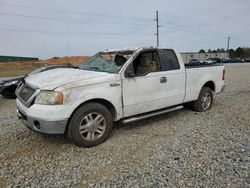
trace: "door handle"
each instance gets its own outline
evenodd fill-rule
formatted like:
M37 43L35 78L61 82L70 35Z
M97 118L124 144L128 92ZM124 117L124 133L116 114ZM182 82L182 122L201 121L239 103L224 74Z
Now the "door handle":
M160 83L166 83L167 82L167 78L165 77L161 77L160 79Z

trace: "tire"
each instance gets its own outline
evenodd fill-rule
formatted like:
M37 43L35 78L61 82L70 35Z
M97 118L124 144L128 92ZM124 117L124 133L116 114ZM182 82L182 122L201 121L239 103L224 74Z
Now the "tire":
M68 131L68 135L70 138L77 146L82 147L93 147L98 145L106 141L110 134L112 130L113 124L113 119L111 113L104 105L97 103L92 102L94 103L88 103L84 105L77 109L77 110L73 115L69 123Z
M212 108L213 100L213 92L210 88L206 87L203 87L200 92L198 99L195 101L193 103L192 109L199 112L202 112L210 110Z

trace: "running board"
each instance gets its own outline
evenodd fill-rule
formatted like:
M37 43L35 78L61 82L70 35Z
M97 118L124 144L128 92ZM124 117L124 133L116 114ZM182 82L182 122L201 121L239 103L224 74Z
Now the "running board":
M182 106L174 106L176 107L172 107L161 110L155 111L148 113L136 116L135 116L128 118L123 119L123 123L126 123L124 124L137 121L148 118L158 115L159 115L169 112L181 109L184 107Z

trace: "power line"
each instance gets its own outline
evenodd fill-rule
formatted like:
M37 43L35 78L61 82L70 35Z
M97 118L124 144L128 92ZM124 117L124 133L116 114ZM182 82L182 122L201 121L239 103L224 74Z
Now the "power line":
M70 11L62 10L58 10L39 8L26 6L13 4L0 3L0 5L5 6L12 7L16 7L30 9L46 11L50 11L64 13L79 14L86 15L101 16L99 17L123 18L136 20L151 21L153 20L149 19L133 17L128 17L118 16L99 14L83 12ZM215 35L213 34L219 35L224 38L224 34L218 32L206 30L190 26L190 25L181 24L177 24L172 22L165 22L165 25L172 25L177 27L181 27L182 29L178 29L178 31L180 31L184 29L182 28L186 28L183 30L190 30L190 31L198 33L206 33L210 35ZM28 15L15 14L7 13L0 13L1 14L3 14L13 16L28 17L26 18L42 19L58 21L65 21L84 22L90 22L89 20L69 19L62 19L47 17L36 16ZM107 24L116 25L148 25L150 24L134 23L121 23L105 22L91 21L91 23Z
M19 14L8 13L4 12L0 12L0 14L5 15L21 17L36 19L41 19L55 21L79 22L82 22L90 24L95 24L93 23L100 24L122 25L133 25L131 26L140 25L144 25L151 26L150 24L142 23L121 23L113 22L93 21L85 19L65 19L48 17ZM124 33L98 33L76 32L66 32L54 31L50 31L42 30L44 31L30 30L15 29L9 28L0 28L0 30L13 31L29 32L42 33L56 33L67 34L65 33L77 34L102 35L150 35L152 34L132 33L134 34ZM173 23L173 22L162 22L166 25L170 25L178 27L181 27L181 29L178 29L177 32L184 32L189 30L195 33L198 33L210 35L215 37L216 34L218 38L219 37L224 38L224 34L217 32L193 27L189 25ZM128 17L116 16L97 14L70 11L58 10L46 9L30 7L19 5L1 4L0 2L0 5L7 6L11 6L23 8L33 9L47 11L62 12L76 14L86 14L105 17L114 17L130 19L143 19L143 18ZM157 23L157 45L159 45L159 18L157 15L156 19ZM145 20L149 21L150 20L146 19ZM208 41L206 41L210 43L212 42ZM169 26L167 29L169 30Z
M152 20L147 18L142 18L126 16L109 15L103 14L99 14L86 12L74 11L63 10L51 9L40 8L15 4L4 3L0 3L0 6L13 7L28 9L38 10L45 11L55 12L64 13L76 14L83 15L89 15L101 17L119 18L124 19L130 19L143 21L152 22ZM186 29L184 30L189 30L198 33L206 33L210 35L215 34L215 35L219 35L224 38L225 33L221 33L216 31L207 30L195 27L185 24L178 24L171 22L165 22L165 25L172 25L177 27L181 27L183 29L178 29L178 31L183 30L184 27ZM99 2L94 2L96 1L89 0L89 2L94 3L98 3L99 5ZM129 24L133 25L135 24L127 23L122 23L121 24L122 25L126 24L131 25ZM121 23L108 23L106 24L119 24ZM53 18L51 19L56 20L58 20L59 19ZM44 19L46 18L42 18L40 19ZM31 17L34 18L34 16ZM64 20L59 20L62 21ZM70 21L72 20L67 20Z
M204 36L205 35L207 36L208 35L212 37L216 37L218 38L225 39L225 34L211 31L207 30L200 29L196 29L194 27L189 27L188 25L182 25L183 26L181 28L183 29L178 28L178 29L175 30L175 34L177 32L187 33L185 32L190 32L194 33L201 34ZM250 42L250 40L246 39L241 39L240 40L240 36L234 35L232 36L235 38L239 38L239 39L236 40L239 41ZM162 28L163 31L164 29L169 31L173 31L174 30L169 28L163 27ZM181 26L179 23L178 26L179 27ZM171 25L176 25L177 24L173 24ZM172 24L168 24L170 25ZM195 29L191 29L193 28Z
M199 28L197 27L192 26L192 24L179 24L175 22L168 22L170 21L166 22L162 21L164 23L168 25L172 25L178 27L184 28L192 30L196 30L197 32L197 30L202 31L209 33L216 34L216 35L225 36L225 34L220 32L209 30L204 29L200 27Z
M43 33L56 34L77 34L92 35L96 36L97 35L113 35L111 36L118 35L122 36L129 35L137 35L152 36L152 34L142 33L118 33L120 32L114 33L105 33L89 32L80 32L82 31L72 32L57 31L41 30L29 30L23 29L7 28L0 28L0 30L4 31L21 32L39 33Z
M199 34L203 37L212 37L213 39L217 38L222 39L226 38L225 37L213 35L213 34L208 33L200 31L196 31L184 30L176 30L175 34L179 34L178 33L183 36L183 35L187 35L187 33L190 33L188 32ZM171 31L170 29L169 31Z
M77 19L64 19L48 17L36 16L31 15L17 14L12 13L0 12L0 14L5 15L11 16L22 17L36 19L49 20L53 21L74 22L82 22L90 24L93 23L91 24L95 23L102 24L121 25L133 25L131 26L140 25L148 25L150 24L134 23L125 23L109 22L104 22L87 20Z
M219 37L224 38L225 36L225 34L213 31L202 29L190 26L191 25L179 24L178 24L170 22L162 22L166 24L166 25L170 25L175 26L180 28L176 29L179 32L183 30L186 31L188 30L196 33L203 33L203 34L205 33L209 35L213 35L213 36L217 35L217 37Z
M140 25L148 26L151 24L135 23L123 23L111 22L95 21L79 19L67 19L55 18L49 17L37 16L21 14L16 14L4 12L0 12L0 14L5 15L11 16L22 17L36 19L47 20L54 21L71 22L77 22L91 24L99 24L116 25L133 25L131 26Z
M23 29L5 28L0 28L0 30L6 31L21 32L39 33L57 34L64 34L62 35L71 34L80 34L94 36L102 35L121 36L135 35L142 36L152 36L152 34L146 33L111 33L105 33L87 32L80 32L82 31L72 32L57 31L41 30L29 30ZM205 43L217 44L221 44L222 43L216 42L201 40L186 38L178 36L177 36L173 38L176 38L189 41L193 41ZM163 34L164 36L164 33Z
M134 17L126 16L109 15L105 14L99 14L86 12L70 11L64 10L48 9L33 7L20 5L12 4L0 3L0 6L13 7L28 9L38 10L43 11L55 12L64 13L76 14L81 15L90 15L100 17L104 18L103 17L117 18L128 19L136 19L142 21L151 21L149 22L153 21L150 19Z
M203 43L208 43L218 45L218 44L222 44L222 42L214 42L205 40L193 39L187 37L183 37L183 35L179 36L172 36L172 38L175 38L188 41L193 41ZM162 33L162 35L166 35L166 33ZM169 37L169 34L168 35Z

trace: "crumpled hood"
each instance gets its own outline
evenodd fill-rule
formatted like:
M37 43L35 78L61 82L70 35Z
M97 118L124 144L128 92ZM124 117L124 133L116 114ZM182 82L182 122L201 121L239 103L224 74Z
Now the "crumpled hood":
M70 68L57 68L59 69L54 69L39 73L31 75L25 78L25 82L41 89L48 90L52 90L61 86L68 85L66 84L71 84L78 81L86 80L86 84L89 83L95 83L99 80L94 80L97 78L104 77L102 76L108 75L108 73L102 72L89 71L85 70Z

